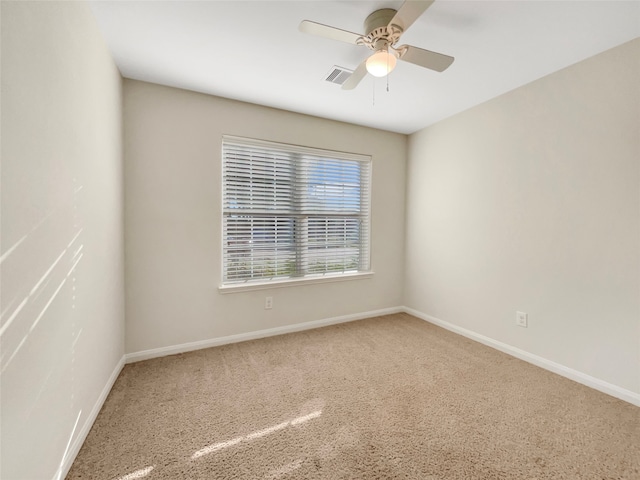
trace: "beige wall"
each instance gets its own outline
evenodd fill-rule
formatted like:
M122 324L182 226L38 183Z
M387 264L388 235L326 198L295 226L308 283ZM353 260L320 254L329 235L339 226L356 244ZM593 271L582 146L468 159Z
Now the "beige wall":
M121 79L85 2L2 2L1 103L1 275L1 479L50 479L65 473L91 423L112 376L119 371L124 353L123 201L121 139Z
M640 42L636 40L548 76L425 129L410 137L407 188L405 305L417 311L544 358L635 393L640 391ZM528 312L530 326L526 329L515 326L515 311Z
M346 124L131 80L124 80L126 273L126 352L137 352L193 342L399 306L402 300L406 136ZM323 284L224 294L218 292L221 275L221 139L224 134L372 155L372 256L373 278ZM264 298L273 296L273 310L264 310Z

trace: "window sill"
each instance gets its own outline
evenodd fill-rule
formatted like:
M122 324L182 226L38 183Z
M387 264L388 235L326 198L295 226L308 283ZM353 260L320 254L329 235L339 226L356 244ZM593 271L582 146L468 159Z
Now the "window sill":
M361 272L349 274L333 275L323 275L323 276L276 280L253 282L246 282L233 284L221 285L218 288L219 293L224 294L278 288L282 288L314 284L338 282L364 279L373 277L374 271L368 272Z

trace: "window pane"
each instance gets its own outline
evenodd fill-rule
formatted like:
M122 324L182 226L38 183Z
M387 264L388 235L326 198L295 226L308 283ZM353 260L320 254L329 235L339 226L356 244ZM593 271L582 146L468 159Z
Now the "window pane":
M301 163L301 179L303 191L302 207L304 211L336 211L357 213L361 211L361 172L362 162L346 161L331 159L305 158Z
M233 150L227 154L225 161L225 183L224 187L225 197L224 209L255 210L292 210L294 198L293 188L295 184L294 177L294 165L292 159L265 152L261 153L251 152L237 152Z
M370 161L367 157L239 138L225 137L223 141L223 282L229 283L254 280L359 271L369 271L369 189Z
M308 219L308 246L306 263L308 273L340 272L357 270L359 266L360 252L360 221L356 218L313 217Z
M279 276L292 276L295 272L294 220L290 218L275 217L267 218L231 215L226 217L224 226L225 236L224 260L225 280L256 279L261 279Z

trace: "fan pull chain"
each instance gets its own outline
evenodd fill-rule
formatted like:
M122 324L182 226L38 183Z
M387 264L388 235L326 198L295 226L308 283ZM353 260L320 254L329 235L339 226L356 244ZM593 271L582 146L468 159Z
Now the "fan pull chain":
M374 76L372 84L373 85L372 98L372 104L375 108L375 84L376 80Z
M390 46L388 46L387 49L387 56L386 58L387 64L386 87L386 91L389 92L389 56L391 52L390 51Z

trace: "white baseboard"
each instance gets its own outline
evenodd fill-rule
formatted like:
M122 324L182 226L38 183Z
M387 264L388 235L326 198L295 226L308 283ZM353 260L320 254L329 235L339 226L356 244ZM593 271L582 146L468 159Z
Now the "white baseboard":
M402 307L394 307L390 308L347 315L267 329L198 341L171 346L163 347L125 354L125 363L132 363L144 360L196 350L217 346L262 338L312 329L330 325L397 313L405 311Z
M52 480L57 480L64 479L67 475L85 440L91 429L105 401L121 371L125 364L125 357L123 356L118 362L90 412L81 428L65 454L60 466Z
M640 394L631 391L620 387L557 363L536 355L469 330L431 316L407 307L403 307L403 311L418 318L439 326L520 359L594 389L625 401L640 407Z

